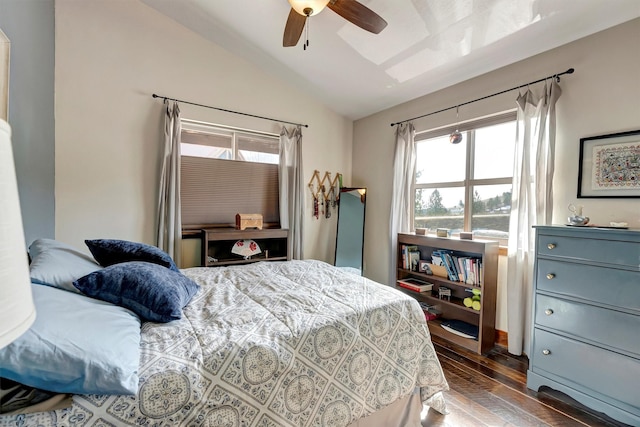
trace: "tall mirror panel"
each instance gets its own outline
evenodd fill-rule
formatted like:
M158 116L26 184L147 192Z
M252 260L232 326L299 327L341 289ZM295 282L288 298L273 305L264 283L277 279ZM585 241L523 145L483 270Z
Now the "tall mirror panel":
M336 240L335 266L349 268L362 275L363 265L363 254L364 232L366 197L366 188L341 188L338 212L338 220Z

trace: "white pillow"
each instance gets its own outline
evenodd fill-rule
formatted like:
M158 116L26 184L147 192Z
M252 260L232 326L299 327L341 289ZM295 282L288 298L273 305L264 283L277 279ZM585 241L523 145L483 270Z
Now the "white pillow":
M139 379L138 375L140 352L140 319L127 309L95 299L46 286L31 284L37 314L35 322L30 329L13 342L0 350L0 376L33 387L59 393L92 394L123 394L132 395L137 393Z
M29 246L29 254L31 258L30 270L31 282L54 287L77 293L81 292L73 286L73 281L102 268L93 258L68 245L58 241L50 239L37 239Z

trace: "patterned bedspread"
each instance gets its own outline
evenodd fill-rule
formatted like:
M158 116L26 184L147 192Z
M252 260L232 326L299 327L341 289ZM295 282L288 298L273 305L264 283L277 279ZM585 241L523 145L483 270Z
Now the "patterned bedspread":
M239 267L186 269L184 273L203 286L186 308L182 320L164 324L144 323L142 332L139 393L135 396L74 396L73 407L49 412L0 418L0 425L77 426L261 426L345 426L363 416L369 415L419 388L423 402L448 387L433 347L423 313L414 300L391 288L345 272L319 261L291 261L287 262L263 262ZM445 412L443 399L437 398L433 408Z

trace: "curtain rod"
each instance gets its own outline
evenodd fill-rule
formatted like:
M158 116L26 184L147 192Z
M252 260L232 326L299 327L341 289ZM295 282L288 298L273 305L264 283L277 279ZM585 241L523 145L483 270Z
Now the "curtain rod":
M159 95L154 93L152 96L154 98L161 98L164 100L169 100L201 107L213 109L225 112L247 116L266 120L306 127L307 129L309 125L275 119L267 117L240 112L222 108L210 106L182 100Z
M479 101L495 96L518 89L522 88L522 87L541 82L550 79L556 78L559 83L561 75L570 74L574 73L574 68L569 68L568 70L560 73L549 76L524 84L508 89L489 95L470 101L459 104L446 108L426 114L408 119L393 123L390 125L393 126L411 121L417 119L425 117L442 112L456 108Z

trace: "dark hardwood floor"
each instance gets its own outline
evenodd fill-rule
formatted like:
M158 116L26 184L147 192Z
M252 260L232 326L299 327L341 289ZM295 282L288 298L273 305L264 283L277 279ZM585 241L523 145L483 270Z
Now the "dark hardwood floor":
M433 335L432 339L450 388L445 396L450 413L444 416L425 407L422 426L458 427L507 426L519 427L538 426L593 426L614 427L627 426L589 409L563 394L544 387L539 393L526 388L527 358L510 355L506 349L497 346L486 355L481 356Z

